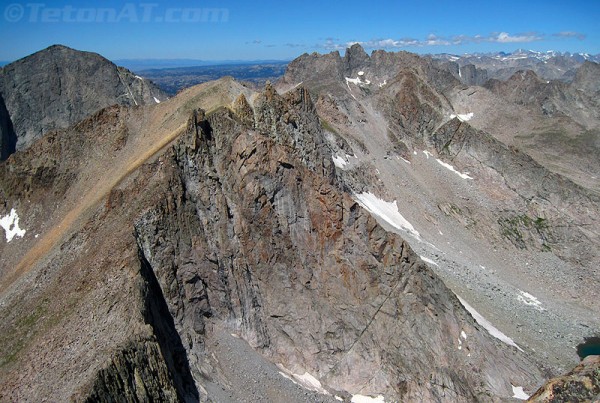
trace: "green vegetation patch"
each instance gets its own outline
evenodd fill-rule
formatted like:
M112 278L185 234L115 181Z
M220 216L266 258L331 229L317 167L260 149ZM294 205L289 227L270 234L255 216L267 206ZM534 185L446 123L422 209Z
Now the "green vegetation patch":
M527 249L528 246L535 246L544 251L551 251L549 241L552 237L550 225L547 219L540 217L532 218L525 214L522 214L509 217L504 217L497 220L500 227L501 236L508 240L519 249Z

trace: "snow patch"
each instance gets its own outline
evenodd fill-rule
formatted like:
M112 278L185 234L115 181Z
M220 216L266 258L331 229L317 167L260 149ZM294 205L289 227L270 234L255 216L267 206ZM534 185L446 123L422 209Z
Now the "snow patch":
M357 77L358 78L353 79L348 77L345 77L346 83L347 81L348 88L350 88L349 85L349 83L353 83L353 84L357 85L361 84L361 79Z
M359 204L373 215L380 218L393 227L399 230L404 230L419 240L421 239L418 231L399 213L396 201L391 202L387 202L381 199L369 192L358 194L354 194L354 198Z
M521 400L525 400L529 399L530 396L526 393L524 392L523 387L518 387L511 384L513 392L513 398L515 398Z
M355 394L357 395L353 395L351 399L351 403L385 403L385 398L381 395L380 395L376 397L364 396L365 395Z
M329 394L325 389L323 389L322 385L318 379L317 379L306 371L303 375L293 374L293 377L297 379L301 385L307 388L323 394Z
M359 71L358 74L359 76L363 76L365 74L364 71Z
M462 76L460 68L458 69L459 77L462 78Z
M450 119L457 118L462 122L469 121L474 115L473 111L469 113L463 114L452 114L450 115Z
M467 336L465 332L463 331L465 330L461 330L461 334L460 334L463 339L466 340L467 338Z
M425 150L423 152L426 156L428 160L430 156L433 156L429 151Z
M378 84L379 88L381 88L387 84L387 80L382 81L384 82Z
M519 290L520 295L517 296L517 299L521 302L529 306L533 307L541 312L545 310L546 309L542 308L541 303L537 298L530 294L521 290Z
M280 362L277 366L282 371L279 371L280 375L305 388L309 390L314 391L321 394L329 395L329 392L323 388L319 380L306 371L304 374L295 374L283 366Z
M343 401L343 398L339 396L336 395L334 396L336 400L341 401Z
M436 159L439 164L451 171L457 174L463 179L474 179L471 177L466 173L462 173L458 171L451 165L439 159Z
M436 266L439 267L439 266L435 261L424 256L420 256L421 259L425 262Z
M155 103L160 103L160 100L155 97L154 98L153 96Z
M293 86L293 87L286 91L287 92L291 91L295 89L300 86L303 82L304 81L302 81L298 83Z
M26 230L19 228L19 217L15 209L13 207L9 214L5 216L0 218L0 225L5 231L6 241L10 242L15 236L21 238L26 234Z
M144 80L143 79L141 76L135 75L135 78L140 80Z
M353 78L345 77L346 82L349 89L351 89L350 88L349 84L351 83L356 85L359 86L362 84L370 85L368 84L372 83L368 80L362 81L360 74L359 77L355 78Z
M342 157L340 157L336 155L332 155L332 158L335 166L343 170L346 165L348 164L347 160Z
M523 351L511 338L507 336L494 326L463 299L457 295L457 297L461 303L465 308L473 317L477 323L487 330L489 334L508 345L513 346L523 353Z

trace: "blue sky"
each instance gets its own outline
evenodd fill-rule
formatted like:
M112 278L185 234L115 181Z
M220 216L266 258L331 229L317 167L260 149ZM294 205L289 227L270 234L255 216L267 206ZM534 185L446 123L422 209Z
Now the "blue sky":
M457 53L500 51L512 51L518 48L579 52L600 53L600 1L516 0L494 1L445 0L347 1L311 0L292 2L282 0L234 1L201 0L141 1L26 1L0 0L0 60L11 61L57 43L78 49L97 52L111 59L180 58L211 60L291 59L305 52L343 50L352 42L360 42L368 51L377 48L425 53Z

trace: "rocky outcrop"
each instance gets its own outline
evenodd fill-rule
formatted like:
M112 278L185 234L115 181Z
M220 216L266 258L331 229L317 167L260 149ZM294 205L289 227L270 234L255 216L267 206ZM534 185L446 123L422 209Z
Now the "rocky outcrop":
M300 87L281 96L275 90L269 83L262 94L258 95L254 103L255 121L255 128L259 131L267 134L280 144L284 145L294 150L301 158L303 164L311 170L328 178L334 178L335 172L328 146L322 135L322 130L320 122L316 114L316 110L308 91L305 87Z
M329 155L322 157L318 146L324 141L309 97L303 88L283 99L268 89L255 102L256 128L244 125L239 117L223 108L205 117L200 111L192 118L186 134L168 154L169 162L177 168L159 205L142 216L135 224L138 244L157 277L192 363L203 371L203 336L209 323L215 321L228 323L247 341L274 362L282 363L294 373L309 373L321 380L326 390L373 395L382 394L392 400L467 401L492 399L510 392L510 382L528 383L538 376L517 352L494 341L472 320L455 297L399 236L384 231L368 213L337 187L335 177L328 174ZM465 335L456 348L462 331Z
M356 85L345 81L345 79L356 80L359 76L362 83L361 87L367 95L376 92L378 88L383 88L402 71L418 71L428 78L429 84L435 87L444 88L459 83L450 72L436 68L435 64L430 58L422 58L414 54L406 52L387 52L383 50L374 51L369 56L364 50L360 44L353 44L342 59L337 51L323 55L315 54L305 54L290 62L285 74L278 84L279 88L302 83L316 96L328 94L343 98L349 96L343 89Z
M6 105L16 136L16 150L22 150L49 131L61 128L65 128L103 108L116 104L131 106L156 103L167 98L165 94L153 84L123 68L118 67L98 54L78 51L64 46L55 45L2 67L0 71L0 93ZM2 154L10 154L9 143L2 150Z
M145 304L142 314L146 323L152 328L152 337L145 339L132 339L127 346L112 357L108 366L99 371L91 389L85 398L85 402L111 402L118 398L128 402L149 401L180 402L198 402L199 394L191 374L185 350L176 329L160 287L148 262L140 251L140 273L143 280L142 297Z
M473 85L482 86L488 79L488 74L486 70L478 68L472 64L467 64L459 67L459 72L458 77L464 84L469 85Z
M232 106L232 108L237 117L241 120L242 124L250 127L254 127L254 112L252 108L243 94L240 94L238 98L237 98Z
M573 87L593 95L597 94L600 90L600 64L588 61L586 61L578 68L574 79L572 83Z
M89 402L110 402L120 399L125 402L154 401L172 402L183 401L178 396L169 373L162 358L159 346L155 341L141 341L130 346L113 357L108 367L100 371L91 391L84 401Z
M598 199L593 187L597 187L596 150L593 139L597 137L597 98L566 83L541 80L534 72L516 72L506 83L489 79L484 88L461 84L457 62L441 65L430 59L400 52L375 51L368 58L356 48L335 65L343 75L340 79L335 73L315 75L302 83L314 94L318 94L317 108L327 131L336 134L327 137L332 145L341 137L353 148L354 154L334 146L340 179L355 193L372 192L389 201L396 201L398 210L431 243L406 237L419 253L435 261L434 270L461 294L479 295L483 309L499 310L494 320L521 344L531 347L542 362L553 361L557 372L577 359L571 347L594 326L595 320L586 314L572 321L572 310L558 309L561 320L532 314L531 310L547 312L546 307L530 304L522 294L527 286L531 295L542 295L549 300L577 300L576 304L597 310L596 287L584 287L588 279L594 279L598 260ZM312 55L294 61L282 81L291 86L328 63L333 57ZM533 330L525 333L515 319L526 317ZM538 329L550 329L545 337L534 337ZM500 287L490 286L490 278L499 278ZM347 67L354 57L363 62ZM467 257L466 248L479 251ZM579 335L566 341L576 328ZM477 283L480 290L472 293L472 286ZM481 258L489 264L475 265Z
M437 93L416 71L404 70L398 74L392 82L376 96L378 106L389 118L390 125L398 141L410 139L422 145L425 138L437 128L444 120L443 111L451 109L446 100Z
M567 402L596 402L600 401L600 356L588 356L577 366L567 374L550 380L528 399L528 402L536 403Z

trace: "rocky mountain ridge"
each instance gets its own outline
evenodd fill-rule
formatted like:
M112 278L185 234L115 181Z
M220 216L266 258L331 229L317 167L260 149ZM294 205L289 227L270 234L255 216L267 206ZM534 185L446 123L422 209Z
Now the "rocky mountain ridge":
M458 295L468 294L481 302L477 309L506 304L506 312L496 317L508 327L518 323L515 335L525 319L550 337L542 341L532 335L522 334L538 352L568 334L580 333L570 343L541 353L568 367L577 360L575 356L558 358L558 351L569 351L598 325L590 322L587 310L596 311L595 293L586 280L596 277L598 234L593 228L598 219L598 166L593 161L597 148L574 145L585 137L597 138L598 128L594 92L579 91L574 84L548 84L536 78L534 73L516 74L514 80L499 84L511 89L507 92L476 86L465 86L448 70L427 59L404 53L374 52L369 56L357 44L345 54L356 61L341 58L336 52L325 55L304 55L294 61L279 84L281 90L302 82L316 99L317 110L329 134L351 147L335 149L340 168L348 179L347 186L357 194L368 191L380 194L387 200L398 200L397 208L409 223L399 230L419 253L434 263L433 268ZM570 294L584 305L581 317L574 321L559 306L572 297L557 299L554 313L545 310L529 311L528 295L542 294L553 304L548 288L558 295ZM572 146L552 148L563 141L564 136L574 138ZM554 114L544 113L544 102L556 105ZM565 133L556 136L545 131L548 126ZM382 60L389 60L392 67L378 68ZM520 90L521 82L529 82L530 88ZM295 72L319 72L312 77ZM443 223L449 218L459 227ZM491 264L501 255L501 262ZM535 281L528 280L534 272Z

